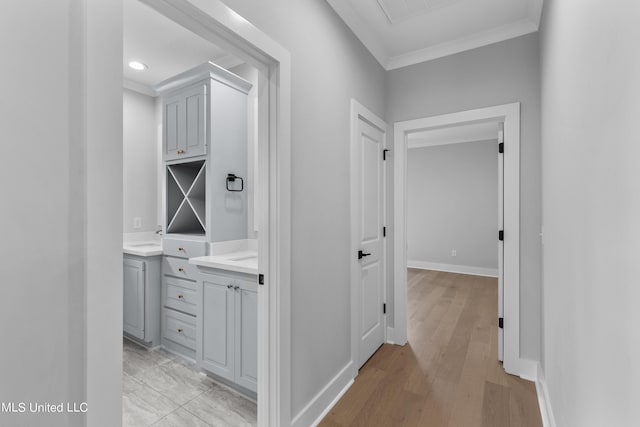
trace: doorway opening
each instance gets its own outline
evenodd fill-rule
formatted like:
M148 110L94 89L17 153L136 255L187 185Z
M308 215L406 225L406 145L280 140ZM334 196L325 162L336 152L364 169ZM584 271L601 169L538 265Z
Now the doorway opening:
M428 131L438 131L460 125L475 126L490 123L494 126L498 123L503 123L502 133L496 128L496 138L503 142L504 177L502 186L504 202L503 209L498 209L499 213L503 211L502 227L496 227L495 236L500 251L503 255L504 263L498 266L498 275L504 279L503 294L498 296L499 304L504 303L503 312L502 329L504 337L503 365L506 372L520 376L522 369L519 354L519 158L520 132L520 107L519 103L505 105L461 112L395 123L394 129L394 231L394 282L393 293L394 324L388 331L390 341L400 344L407 343L407 268L408 262L407 237L407 156L411 139ZM456 248L449 248L452 252Z
M249 95L247 111L257 116L245 124L253 124L245 151L247 167L245 176L226 177L227 192L251 188L248 201L229 197L223 198L227 208L242 207L246 214L247 238L256 238L256 247L247 248L257 252L257 273L252 283L255 288L255 309L246 317L235 318L253 323L249 336L256 341L254 354L240 361L244 364L255 365L253 376L257 378L257 425L284 425L290 422L289 374L290 282L290 190L290 58L288 52L221 2L214 0L198 8L188 1L166 1L126 0L127 6L142 7L170 22L193 36L201 38L199 46L183 45L184 51L165 59L162 69L171 75L179 74L189 60L198 60L189 67L197 67L201 63L217 59L246 80L252 80L255 91ZM180 162L161 155L161 150L150 153L150 164L159 164L156 183L163 183L149 190L148 211L157 208L157 216L148 221L139 216L125 215L125 225L132 219L132 229L141 231L150 223L154 229L161 223L164 233L173 227L176 234L192 237L207 236L203 239L185 239L186 245L167 244L162 250L182 254L207 246L199 244L214 242L209 231L211 206L202 206L202 194L212 185L206 160L195 157L188 162ZM146 114L149 124L154 122L161 139L165 122L157 118L163 115L161 101L150 101L154 94L152 85L130 79L123 85L136 106L155 106L156 116ZM201 326L184 321L189 309L175 311L172 322L183 320L183 324L175 324L174 343L185 344L202 334ZM167 270L175 269L173 278L197 268L185 254L182 265L172 265L171 261L163 260ZM209 52L215 47L225 54L222 58L207 57L205 61L192 54L207 43ZM186 100L188 108L194 107L200 111L215 110L214 104L203 104L206 95ZM99 351L92 347L94 342L88 343L88 364L97 368ZM176 298L187 305L186 287L176 294ZM87 382L88 395L101 395L93 391L100 385ZM100 313L88 307L87 316L90 323ZM242 280L236 280L236 288L243 292ZM197 277L193 282L196 294L199 288ZM146 22L140 30L143 36L148 27ZM246 258L232 260L240 264L247 262ZM129 327L131 338L139 331ZM184 154L184 149L177 149L174 154ZM178 202L170 202L169 192ZM142 252L144 244L134 245ZM148 64L133 64L144 69ZM128 323L130 327L143 318ZM177 37L176 43L186 42ZM123 58L127 61L138 58ZM191 351L189 345L182 346ZM212 132L207 126L205 132Z

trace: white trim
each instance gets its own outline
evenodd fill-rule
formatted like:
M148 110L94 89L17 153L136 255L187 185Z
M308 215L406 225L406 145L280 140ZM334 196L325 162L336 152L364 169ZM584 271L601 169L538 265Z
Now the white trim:
M142 83L137 82L129 79L123 78L123 88L140 93L147 96L154 97L158 95L156 91L151 87Z
M538 400L542 421L543 427L556 427L556 423L553 412L548 390L546 379L544 373L540 364L538 362L537 367L537 377L535 383Z
M360 222L358 215L360 200L352 196L358 192L357 184L358 180L357 169L354 164L357 160L358 144L358 123L361 117L383 132L383 150L386 146L387 123L354 99L351 99L350 116L351 135L350 142L350 254L355 255L359 248L359 240L358 233ZM358 286L360 265L356 257L352 255L350 267L350 277L351 301L350 305L351 319L351 359L353 366L352 378L357 377L359 366L359 351L360 333L358 329L360 312L359 301L360 296ZM387 264L386 253L387 248L386 239L383 239L383 247L382 254L384 298L386 302L387 281L386 264ZM383 215L386 215L386 191L383 187ZM386 173L383 177L383 186L386 186ZM385 314L384 318L386 331L387 318ZM387 169L383 164L383 175Z
M415 260L407 260L407 267L416 269L440 271L447 272L480 276L491 277L498 277L498 268L488 268L473 266L457 265Z
M520 378L530 381L535 382L538 377L538 367L539 363L533 360L522 358L520 360L520 366L518 374L519 374Z
M440 58L492 44L521 36L538 31L538 24L530 19L527 18L485 31L479 32L468 36L399 55L387 58L386 64L384 65L386 70L392 70Z
M477 139L462 138L458 139L454 139L446 141L430 141L422 139L408 139L408 149L413 149L426 148L445 145L460 144L466 143L481 142L497 142L497 138L489 139Z
M265 142L260 146L261 182L265 189L263 206L270 206L262 217L259 256L259 271L265 275L265 284L258 289L258 423L261 427L290 425L291 415L290 308L291 242L291 200L290 196L291 176L290 152L291 142L291 62L290 53L219 0L140 0L158 12L258 69L265 89L260 106L260 140ZM102 425L101 417L114 411L114 407L107 407L113 399L121 406L121 377L113 374L113 382L120 384L114 395L112 382L104 383L104 372L111 373L114 368L121 372L120 359L113 356L112 362L104 363L104 339L95 338L105 336L97 326L104 324L104 313L122 313L122 288L100 286L102 295L88 295L86 306L87 336L86 357L86 394L93 408L88 417L90 425ZM96 49L86 49L93 55L80 58L88 82L94 86L111 82L117 75L120 84L121 80L114 68L105 67L103 52L99 43L109 31L118 27L108 25L121 22L121 6L114 15L101 20L99 6L110 2L90 1L90 13L78 14L77 23L92 38L86 46L97 45ZM89 142L103 143L98 135L105 134L104 126L117 130L117 122L111 122L103 115L80 118ZM119 257L122 250L120 232L112 233L101 220L104 210L87 211L87 223L96 226L95 240L106 234L117 236L117 252ZM88 265L102 265L104 260L92 253L87 253ZM86 291L91 291L100 280L90 280L94 275L88 275ZM112 104L100 102L94 96L88 100L99 106ZM101 145L89 143L96 153L100 153ZM122 333L121 324L112 326L118 334ZM121 73L121 50L116 69ZM88 245L87 248L101 248L106 245ZM121 127L123 117L120 111L119 122ZM89 98L85 88L82 96ZM89 192L103 196L101 191Z
M349 1L339 0L326 0L380 64L387 71L443 57L484 46L538 31L542 7L542 0L534 0L535 4L529 5L526 16L519 20L504 25L438 44L392 56L380 35L375 32L371 28L352 7Z
M314 427L318 425L331 409L340 399L344 395L354 382L352 375L354 361L350 361L312 400L294 417L291 426L294 427L305 427L310 426Z
M386 338L387 336L386 342L389 344L396 344L395 333L395 328L393 327L387 327L386 334Z
M520 360L520 312L520 273L519 269L520 255L520 103L509 104L394 123L394 132L394 256L394 286L395 342L402 345L407 341L407 267L406 219L407 199L406 195L407 177L406 169L407 155L407 134L448 125L488 121L504 122L505 145L504 154L504 231L504 303L504 368L507 373L519 375L523 367Z

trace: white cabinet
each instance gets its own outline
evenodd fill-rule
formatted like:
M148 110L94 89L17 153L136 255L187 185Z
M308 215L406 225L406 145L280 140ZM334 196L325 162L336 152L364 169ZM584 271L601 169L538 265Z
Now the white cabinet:
M204 236L207 241L211 242L246 239L248 219L248 145L247 138L248 106L247 95L251 87L251 83L212 63L206 63L159 83L155 89L163 98L163 158L166 163L165 224L168 235Z
M206 84L201 84L183 90L177 94L164 99L163 108L164 161L168 161L185 158L199 156L206 154Z
M150 346L158 345L160 341L160 256L145 257L129 255L124 255L123 264L123 332L130 337L136 338L143 343Z
M206 245L203 240L189 240L164 237L163 242L164 255L162 265L162 346L167 350L195 360L197 337L196 328L198 312L200 308L200 299L197 268L188 262L188 257L196 257L205 255Z
M202 305L199 320L198 360L201 367L208 371L254 392L257 392L257 290L256 277L251 275L204 268L202 272Z
M144 279L145 266L144 262L137 260L129 259L125 257L123 267L124 275L123 279L124 283L123 298L124 302L123 321L123 328L125 332L139 339L144 339L144 299L145 277Z

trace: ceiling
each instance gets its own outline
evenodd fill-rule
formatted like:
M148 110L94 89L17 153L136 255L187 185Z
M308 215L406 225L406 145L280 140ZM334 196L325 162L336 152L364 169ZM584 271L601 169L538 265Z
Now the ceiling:
M527 34L538 30L543 0L326 0L386 70L390 70L438 58Z
M408 148L418 148L460 143L474 142L481 141L498 140L498 126L497 122L482 122L478 123L459 125L427 130L428 131L415 132L408 135Z
M161 81L211 60L226 69L243 63L211 43L189 31L137 0L124 0L123 23L124 44L123 49L123 66L124 86L131 89L154 96L156 92L151 88ZM143 71L135 71L126 64L133 60L141 62L149 67Z

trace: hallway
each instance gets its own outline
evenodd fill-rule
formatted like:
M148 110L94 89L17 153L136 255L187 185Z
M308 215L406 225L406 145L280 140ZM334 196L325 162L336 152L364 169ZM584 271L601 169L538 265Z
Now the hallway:
M321 423L321 427L369 426L484 426L499 427L504 426L537 427L542 425L534 384L505 373L497 359L497 279L477 276L422 270L408 269L408 285L409 343L403 347L384 344L363 367L352 386Z

